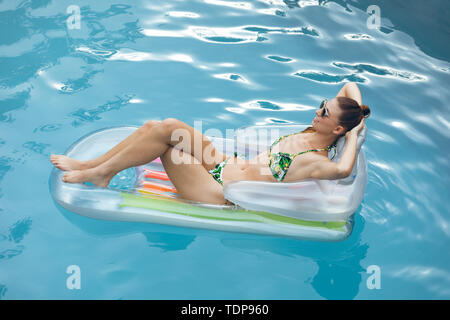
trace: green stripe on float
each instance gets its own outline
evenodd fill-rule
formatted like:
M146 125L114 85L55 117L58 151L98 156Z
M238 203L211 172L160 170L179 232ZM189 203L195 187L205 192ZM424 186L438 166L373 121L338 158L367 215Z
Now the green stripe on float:
M347 224L343 220L324 223L319 221L309 221L282 216L266 212L247 210L215 209L199 207L174 199L165 199L159 196L147 195L143 196L125 192L120 192L123 200L119 207L135 207L167 212L198 218L215 220L230 221L257 222L261 223L278 224L282 223L287 224L341 231L345 231L343 227Z

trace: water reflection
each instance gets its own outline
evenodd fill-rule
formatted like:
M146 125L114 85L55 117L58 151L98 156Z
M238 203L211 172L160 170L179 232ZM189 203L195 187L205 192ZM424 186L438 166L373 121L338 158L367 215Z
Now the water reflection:
M441 299L447 299L450 295L450 273L447 271L439 268L427 266L415 265L410 265L390 272L390 276L402 279L402 280L419 284L426 288L430 292L435 294Z
M173 38L190 37L195 38L202 41L214 43L231 44L242 44L252 42L262 42L268 40L267 38L261 35L272 34L301 35L319 37L319 32L315 29L309 26L292 28L277 28L262 26L246 26L222 28L213 27L190 26L186 29L176 30L170 30L152 29L148 28L141 30L142 34L148 37L175 37Z
M393 25L393 29L405 32L411 36L422 51L431 56L448 61L450 61L450 53L447 46L442 44L441 39L448 38L448 29L442 27L448 25L448 9L446 1L433 1L411 0L407 2L400 2L388 0L378 0L375 2L372 0L337 0L326 0L320 2L323 4L333 2L348 9L348 4L357 8L365 12L369 6L375 4L380 7L381 15L383 19L388 19ZM409 14L404 14L406 9Z
M355 214L355 222L354 229L350 237L344 241L333 243L328 243L305 241L293 241L288 239L261 237L256 239L240 237L234 239L228 237L221 241L225 245L239 251L254 252L268 252L279 255L294 257L303 257L312 259L318 265L318 271L310 282L309 282L319 295L327 299L351 299L355 298L358 292L362 277L361 274L364 270L360 264L365 257L369 247L367 243L362 243L360 237L365 223L358 210Z
M308 281L320 296L327 299L352 299L357 296L362 277L361 273L365 271L361 266L361 262L366 256L369 245L362 242L360 236L364 228L365 221L360 214L361 208L354 215L355 222L354 228L350 237L341 242L332 243L324 242L302 241L282 238L229 233L152 224L106 221L85 218L70 212L55 203L56 207L67 220L85 232L105 237L114 237L136 233L142 233L150 247L160 248L164 252L186 250L195 240L198 236L218 238L223 245L236 251L245 252L258 256L260 252L292 257L300 257L309 258L317 264L318 270L313 279Z
M7 291L7 289L6 285L2 284L0 284L0 299L2 299L5 295Z
M194 235L174 234L169 233L147 232L143 232L144 235L149 244L150 247L154 247L162 249L164 252L171 251L185 250L192 243L193 243L196 237Z
M18 221L11 226L9 228L7 232L2 234L0 230L0 263L13 258L19 255L24 251L25 248L26 247L20 244L23 240L26 235L30 232L31 228L32 222L31 218L27 217ZM6 291L6 285L0 284L0 299L5 295Z
M333 62L332 65L341 68L356 71L357 74L364 73L372 74L378 76L388 77L392 78L396 78L400 80L411 81L426 81L427 77L417 74L408 71L396 70L390 67L377 66L373 64L357 63L352 64L348 63L338 62Z
M11 111L26 107L31 88L24 90L23 85L36 75L46 77L45 70L57 65L60 58L69 56L85 43L89 43L90 47L100 47L96 49L92 49L97 55L101 52L110 52L103 47L115 46L128 41L133 41L144 36L139 31L138 20L124 22L118 30L110 31L102 25L102 20L117 15L128 15L131 7L127 5L111 5L109 9L102 12L95 12L86 7L82 7L83 22L90 31L89 37L85 40L77 38L76 30L68 36L67 32L61 32L61 26L65 26L66 14L62 13L50 16L42 16L36 17L31 14L32 10L41 7L45 7L45 2L24 2L17 8L13 10L0 12L0 21L7 21L9 29L15 31L2 34L1 42L2 42L0 58L1 71L0 84L5 88L13 88L7 96L0 98L0 121L9 122L14 121ZM85 67L86 71L82 77L77 79L69 79L64 82L47 79L53 87L63 94L72 94L89 88L91 79L102 70ZM92 62L92 56L80 55L88 64ZM99 38L99 32L103 32Z
M118 110L125 106L129 104L131 99L133 99L133 95L126 95L123 97L119 97L113 101L109 101L102 105L94 107L88 109L82 108L70 113L70 116L76 120L72 120L72 126L76 127L80 126L86 122L92 122L101 119L100 115L104 113L108 112L112 110Z
M8 98L0 100L0 122L10 122L14 121L11 111L13 111L27 107L26 106L26 102L30 97L30 90L23 91L14 93Z
M336 83L334 84L345 82L353 82L364 83L370 81L363 76L355 74L350 74L338 75L324 72L320 71L305 71L299 70L292 75L313 81L323 83Z

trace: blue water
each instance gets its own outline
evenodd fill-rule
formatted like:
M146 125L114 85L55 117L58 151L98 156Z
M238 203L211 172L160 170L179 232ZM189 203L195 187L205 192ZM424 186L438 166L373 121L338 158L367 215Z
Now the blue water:
M0 299L219 299L450 299L449 153L450 123L449 109L450 93L449 6L448 1L276 1L119 1L21 1L5 0L0 3ZM368 162L369 178L365 197L355 216L355 229L349 238L339 243L325 243L146 224L91 220L66 211L53 202L48 186L51 169L49 154L64 152L69 145L87 133L110 126L140 125L151 119L177 118L191 125L201 120L204 130L215 128L224 131L248 125L279 123L310 123L321 98L333 98L344 83L355 81L361 90L364 104L370 105L372 116L367 120L368 134L364 147ZM68 290L66 268L75 264L81 269L81 289ZM379 5L381 21L378 28L369 29L366 8L373 4ZM67 7L79 5L81 17L80 29L69 29ZM375 265L380 269L380 289L368 289L368 268Z

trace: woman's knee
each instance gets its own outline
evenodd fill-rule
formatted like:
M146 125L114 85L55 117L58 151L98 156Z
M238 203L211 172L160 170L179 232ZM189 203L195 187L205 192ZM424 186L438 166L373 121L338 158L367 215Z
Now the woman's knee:
M147 121L144 125L139 128L139 131L145 135L151 135L152 138L157 138L168 143L171 141L171 136L175 129L179 128L182 122L174 118L167 118L167 119L160 121L153 120Z
M180 136L184 137L186 135L190 135L189 130L187 130L185 124L181 121L177 119L173 118L168 118L164 120L163 120L159 126L158 127L159 131L163 134L168 137L171 142L175 141L179 142L179 140Z
M160 124L161 124L161 122L156 120L150 120L146 122L139 128L139 131L143 132L147 132L149 131L156 126Z
M183 124L183 122L175 118L167 118L161 121L161 125L169 130L173 130L179 127Z

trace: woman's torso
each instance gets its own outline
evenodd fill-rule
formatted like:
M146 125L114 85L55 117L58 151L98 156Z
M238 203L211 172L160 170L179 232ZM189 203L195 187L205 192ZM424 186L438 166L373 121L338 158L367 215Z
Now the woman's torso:
M249 180L271 182L277 182L270 169L269 165L269 148L265 151L260 153L254 158L250 160L246 160L238 158L230 158L223 170L222 176L224 185L232 181L241 180ZM310 150L311 146L307 143L306 138L309 133L302 133L291 136L289 136L281 140L272 148L272 153L280 152L295 153ZM295 178L290 178L294 175L288 173L301 167L305 168L309 163L325 158L329 159L327 151L319 151L317 152L309 152L301 155L294 158L283 181L286 182L291 182L300 180L303 178L297 174ZM304 180L308 177L305 175Z

